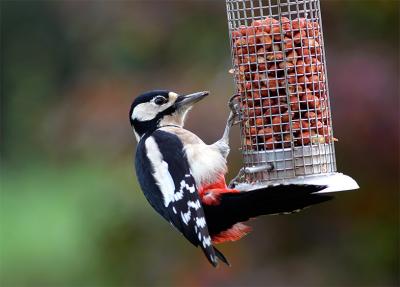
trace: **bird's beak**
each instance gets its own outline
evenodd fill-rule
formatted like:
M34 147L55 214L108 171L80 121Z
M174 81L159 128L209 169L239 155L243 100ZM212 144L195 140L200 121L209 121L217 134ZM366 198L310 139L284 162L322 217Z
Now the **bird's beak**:
M208 95L210 93L207 91L201 91L203 92L192 93L194 94L182 95L178 96L178 97L175 103L177 109L184 107L186 107L188 108L194 105L194 104L202 99Z

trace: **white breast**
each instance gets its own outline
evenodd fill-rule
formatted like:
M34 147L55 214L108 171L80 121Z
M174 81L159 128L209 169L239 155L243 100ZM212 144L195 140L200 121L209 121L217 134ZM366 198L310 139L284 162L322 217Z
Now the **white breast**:
M184 149L190 166L191 172L198 186L200 185L212 183L218 180L219 176L225 174L227 170L225 158L221 155L219 151L212 147L208 145L204 144L188 144Z
M227 172L226 160L215 146L205 144L200 138L191 132L182 128L170 127L166 127L161 129L177 135L184 144L184 151L186 154L190 168L192 174L198 187L202 185L212 183L218 180L219 176Z

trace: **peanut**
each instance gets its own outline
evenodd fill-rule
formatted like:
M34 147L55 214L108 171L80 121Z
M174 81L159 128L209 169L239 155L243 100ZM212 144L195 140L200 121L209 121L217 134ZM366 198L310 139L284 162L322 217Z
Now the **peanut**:
M273 117L272 122L272 124L274 132L280 132L281 130L282 120L281 116L278 115L278 116Z
M299 111L300 107L300 105L299 100L297 96L290 96L290 105L291 111Z
M257 67L258 71L261 72L265 71L267 68L266 64L258 64Z
M268 77L266 82L266 86L271 90L276 90L278 86L278 80L277 82L276 78Z
M271 77L276 78L278 77L277 75L279 74L277 74L279 69L279 65L278 68L275 64L275 63L271 64L270 64L268 68L268 72L269 76L273 76Z
M293 40L288 37L285 37L284 40L284 48L285 50L289 50L294 48L294 44Z
M252 20L251 26L256 27L262 26L262 21L260 20L254 20L253 22Z
M293 30L297 30L304 29L306 27L307 23L306 19L304 18L297 18L292 21L292 28Z
M309 128L310 124L309 124L308 120L302 120L301 123L301 129L304 130L310 129Z
M247 41L245 37L242 37L238 38L235 42L235 46L238 47L243 47L247 46Z
M260 88L260 92L262 97L267 97L268 95L268 90L266 86L264 85L263 84Z
M273 129L269 127L265 127L267 128L263 128L258 131L257 135L260 136L272 136L273 132Z
M252 142L251 138L247 137L245 138L244 139L244 147L248 149L252 149Z
M259 116L262 114L262 109L261 107L257 107L255 108L249 109L249 113L248 114L250 117Z
M305 117L311 120L315 120L317 117L315 112L306 112L304 115Z
M274 34L274 37L277 36L281 37L280 36L280 27L278 22L277 24L273 24L271 30L272 34ZM279 38L278 42L280 40Z
M257 36L256 37L259 43L263 44L265 48L266 47L270 47L272 43L272 39L269 35L264 33L265 32L257 32Z
M331 129L328 125L324 125L323 123L322 127L319 127L318 129L318 133L325 136L330 135L331 131Z
M258 49L256 53L258 55L264 56L268 51L267 50L265 47L262 47L258 48Z
M302 40L303 46L310 48L316 48L320 46L318 42L314 39L310 38L305 38L303 39Z
M266 58L269 61L279 61L283 59L283 52L279 51L276 51L278 52L268 54Z
M265 118L263 117L264 118L258 117L260 118L256 118L255 123L256 126L263 126L265 120L265 124L267 122Z
M292 130L295 131L299 131L301 128L302 127L300 122L298 121L293 121L292 124Z
M296 66L296 71L298 75L304 75L305 73L305 65L304 61L300 59L300 60L297 61Z
M322 90L324 89L324 85L322 81L321 82L318 75L314 75L310 77L310 83L313 89L313 90L317 91Z
M310 56L311 54L311 53L310 49L303 47L296 49L296 52L301 56Z
M292 72L293 73L288 73L287 77L288 79L289 84L296 84L296 74Z
M238 30L241 34L241 35L245 36L246 35L247 27L244 25L240 25L242 26L239 26Z
M305 102L305 106L307 106L312 109L318 109L320 105L319 100L319 98L311 94L306 94L301 97L301 101Z
M285 134L283 138L283 143L284 141L283 146L285 148L287 148L291 147L292 137L290 134Z
M260 93L255 91L256 92L253 92L252 98L255 100L259 100L261 97Z
M264 146L265 148L271 150L269 149L273 149L276 145L276 141L275 137L270 137L272 138L269 138L265 141Z
M257 26L257 31L259 32L270 33L271 29L271 26L270 25L266 25L265 22L264 23L261 19L261 25L259 26Z
M294 94L299 93L299 94L303 92L303 87L300 85L291 85L290 87L289 85L289 90L290 94Z
M288 52L287 59L287 60L295 65L296 64L298 55L297 54L295 50L292 50L289 54Z
M314 131L308 132L310 131L300 131L301 138L298 141L299 144L302 145L309 145L311 143L312 137L316 136Z
M272 116L279 115L279 106L272 106L274 107L267 108L264 113L265 116Z
M257 135L257 128L255 127L250 127L249 132L249 134L253 136L256 135Z
M231 34L233 39L237 39L241 37L241 35L240 31L235 30L231 32Z
M295 65L293 63L289 62L280 62L279 64L279 68L283 69L284 71L285 67L289 73L290 72L294 71L294 67Z
M267 98L262 101L262 105L265 109L266 106L267 108L273 105L274 103L273 99L269 98Z
M284 123L288 123L291 117L292 118L294 117L294 113L292 112L289 116L289 112L287 111L283 113L281 117L282 122Z
M298 78L298 83L303 84L307 84L307 86L310 82L311 84L311 81L309 77L305 76L302 76Z
M295 44L300 44L305 37L306 39L306 32L307 31L303 30L299 32L298 31L295 35L294 33L293 39Z

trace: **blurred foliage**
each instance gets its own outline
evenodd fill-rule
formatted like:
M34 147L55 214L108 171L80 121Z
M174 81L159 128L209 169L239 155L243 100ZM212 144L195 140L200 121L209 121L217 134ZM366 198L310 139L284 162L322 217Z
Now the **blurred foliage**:
M265 286L399 286L399 276L399 149L399 81L399 1L322 1L323 16L335 134L340 140L336 147L339 171L352 175L360 183L361 191L339 194L336 200L292 216L262 218L253 222L254 232L241 242L224 245L223 249L234 267L212 269L199 251L191 246L151 210L137 186L132 163L135 144L128 119L128 110L133 97L146 89L163 88L184 92L210 89L214 95L193 109L187 126L211 143L221 134L227 112L226 101L234 89L229 73L230 57L224 1L4 1L0 3L1 119L0 270L0 286ZM232 154L230 158L230 177L241 167L238 136L234 133Z

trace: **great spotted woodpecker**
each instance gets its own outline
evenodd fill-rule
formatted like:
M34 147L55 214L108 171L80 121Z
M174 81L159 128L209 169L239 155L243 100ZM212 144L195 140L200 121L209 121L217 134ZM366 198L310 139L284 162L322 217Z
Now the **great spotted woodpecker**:
M185 95L179 95L173 92L162 90L156 90L140 95L133 101L130 111L130 121L138 143L136 151L135 164L137 178L145 196L153 208L179 231L195 246L200 246L212 266L217 266L218 258L229 266L228 260L213 244L238 240L249 232L250 228L244 222L259 215L291 212L330 199L331 197L314 193L321 190L326 186L304 185L280 185L261 190L242 192L227 187L225 180L227 169L226 159L229 152L229 132L236 119L237 114L233 106L222 138L213 144L207 145L198 136L183 128L185 117L194 104L208 95L208 91Z

